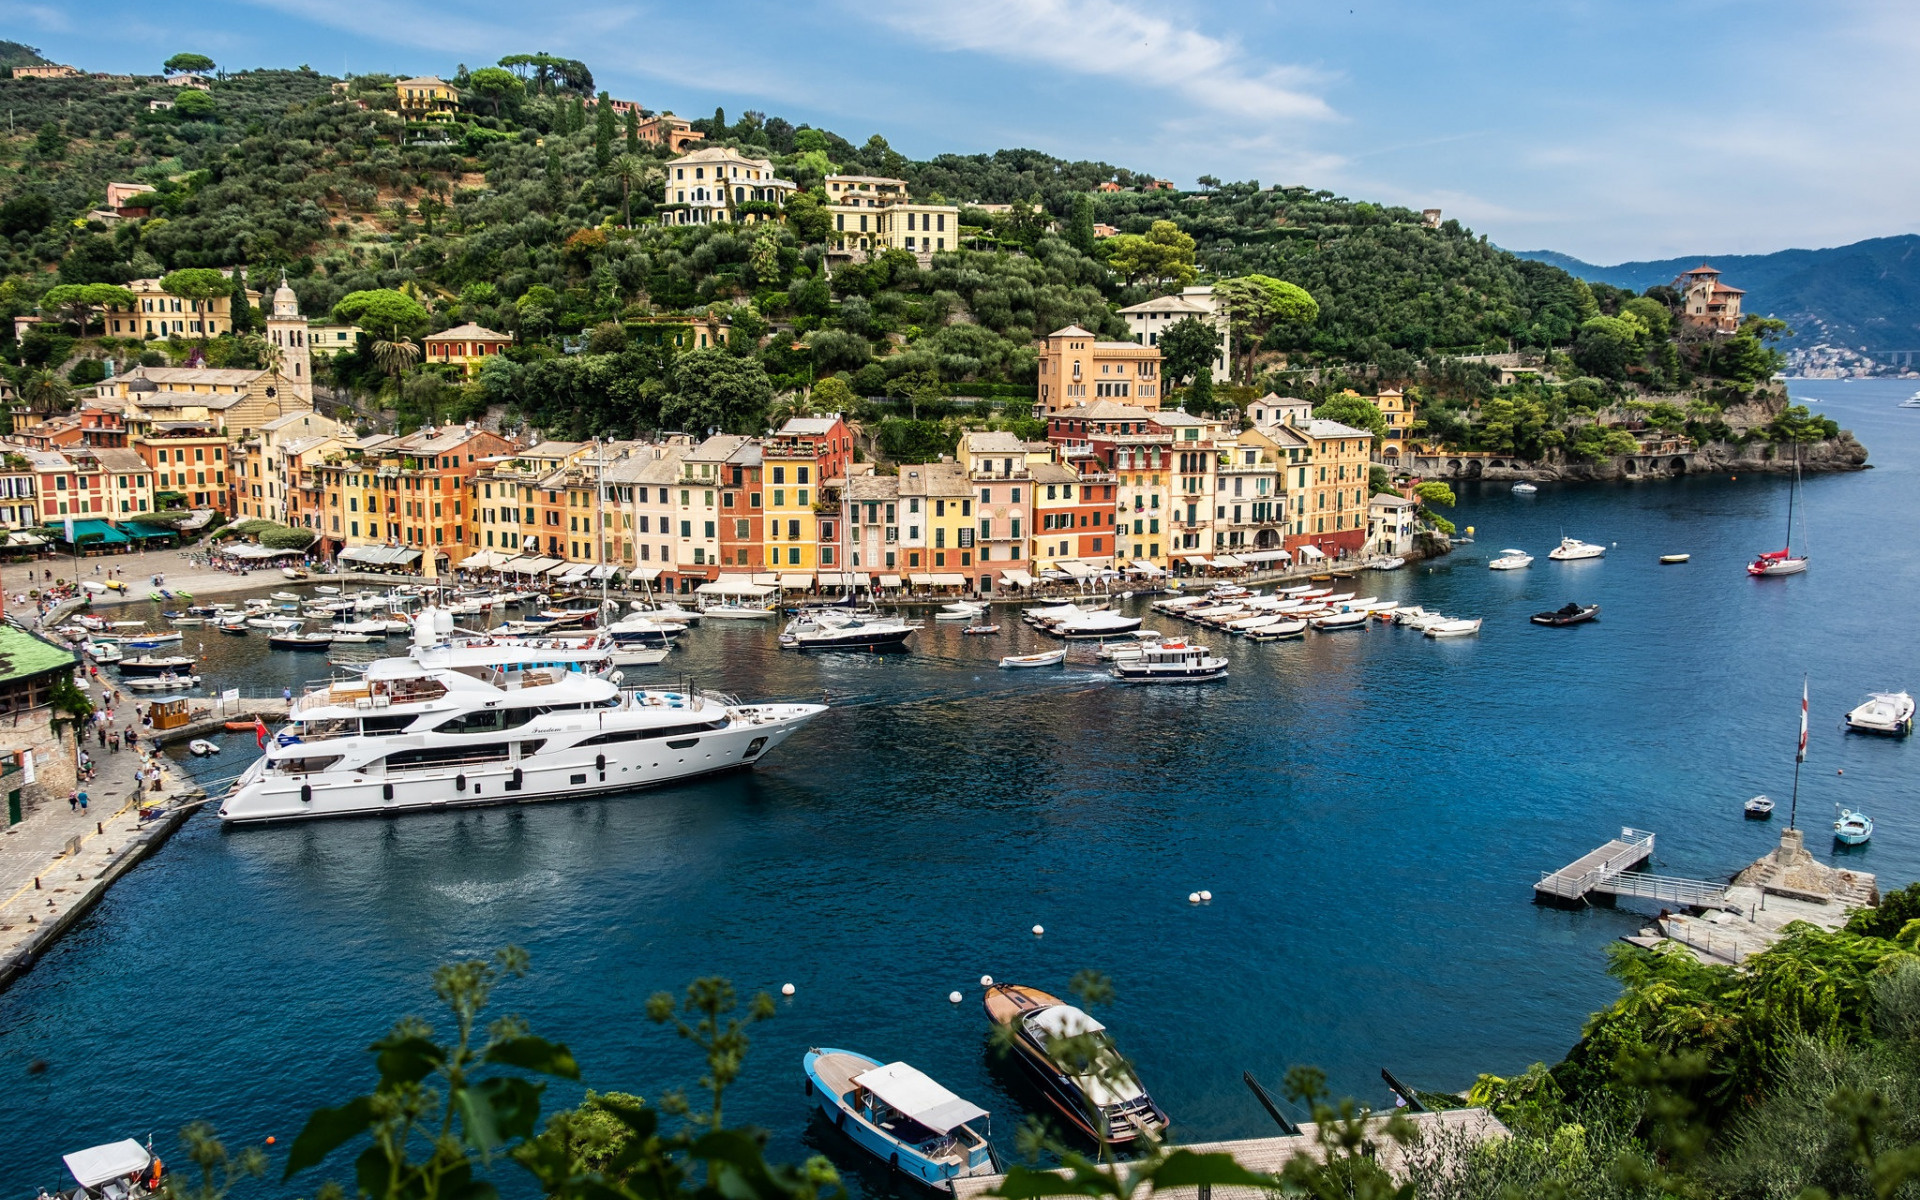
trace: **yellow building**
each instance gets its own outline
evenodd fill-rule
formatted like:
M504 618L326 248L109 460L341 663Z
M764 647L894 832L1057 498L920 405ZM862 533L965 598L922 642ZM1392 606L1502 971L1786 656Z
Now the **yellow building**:
M762 219L778 219L778 210L798 187L793 181L777 178L770 160L754 158L724 147L711 146L695 150L669 164L663 220L672 224L705 224L723 222L751 222Z
M901 466L899 483L902 565L910 575L909 582L929 586L966 586L975 560L975 522L972 486L963 465L949 461Z
M136 298L131 308L118 305L101 306L103 329L109 336L151 339L171 337L190 338L214 337L232 332L231 295L223 293L204 302L184 299L165 291L158 278L133 280L126 285ZM251 288L246 293L249 304L257 306L260 294Z
M1294 520L1285 548L1289 550L1309 544L1328 556L1361 551L1367 538L1372 434L1330 420L1312 419L1303 426L1271 428L1263 431L1290 449L1281 473ZM1305 445L1293 445L1288 435L1293 435Z
M328 358L340 353L353 351L357 345L357 339L362 330L356 325L329 324L311 324L308 333L308 345L312 357L317 359Z
M833 226L832 250L852 254L864 251L869 255L888 249L904 249L921 255L958 248L959 209L952 205L913 202L904 180L868 176L830 175L825 183Z
M1090 332L1077 326L1070 326L1051 333L1042 343L1038 363L1038 401L1034 415L1046 417L1078 405L1107 398L1152 411L1161 408L1160 355L1158 348L1137 343L1100 341Z
M764 562L769 572L814 574L819 568L819 527L815 506L822 502L816 453L809 443L775 437L762 446L762 484L764 499Z
M410 118L425 118L452 114L458 110L461 95L457 88L436 76L427 76L397 81L395 88L401 112Z
M1411 434L1413 416L1412 405L1399 389L1380 389L1378 395L1368 398L1381 413L1385 421L1386 431L1374 449L1374 458L1388 468L1396 468L1406 461L1406 440Z

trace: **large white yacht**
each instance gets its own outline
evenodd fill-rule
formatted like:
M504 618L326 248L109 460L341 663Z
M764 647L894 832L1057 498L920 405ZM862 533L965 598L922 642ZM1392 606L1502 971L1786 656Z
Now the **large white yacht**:
M428 610L417 622L415 646L407 657L379 660L360 679L317 687L295 701L289 723L234 785L220 807L221 820L236 824L505 804L626 791L753 765L826 707L818 704L746 704L711 692L626 691L574 658L582 652L537 646L454 647L442 644L444 610Z
M1569 537L1563 537L1559 545L1549 552L1549 558L1556 561L1572 561L1604 557L1606 549L1603 545L1588 543Z

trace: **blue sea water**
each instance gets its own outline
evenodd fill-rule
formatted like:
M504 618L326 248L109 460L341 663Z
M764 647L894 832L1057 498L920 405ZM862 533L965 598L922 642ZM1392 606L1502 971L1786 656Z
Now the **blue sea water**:
M1448 1089L1559 1057L1616 989L1603 972L1605 946L1645 922L1627 909L1561 912L1530 904L1530 883L1630 825L1657 831L1662 872L1721 878L1767 850L1780 826L1743 822L1740 802L1759 791L1787 799L1802 674L1812 690L1812 738L1799 801L1817 851L1836 802L1867 809L1879 828L1848 860L1894 887L1920 876L1920 817L1910 765L1920 746L1844 735L1839 717L1870 690L1920 686L1909 608L1920 572L1914 521L1920 413L1897 409L1911 383L1796 383L1793 391L1853 429L1872 451L1875 470L1806 480L1803 511L1814 567L1800 578L1751 581L1744 562L1782 542L1788 486L1781 476L1702 477L1614 486L1466 487L1455 515L1478 539L1441 562L1366 580L1367 591L1487 620L1480 637L1440 643L1388 626L1261 646L1212 635L1233 663L1229 682L1190 690L1111 687L1088 659L1056 672L998 672L997 656L1038 645L1015 620L998 640L929 625L910 656L799 656L777 650L771 628L710 626L689 632L668 668L752 698L831 698L834 709L753 773L629 797L460 814L224 832L209 815L192 822L0 1000L0 1177L11 1190L58 1182L61 1152L212 1120L231 1140L290 1139L311 1109L356 1094L371 1078L364 1047L404 1012L433 1013L425 977L434 964L512 943L530 948L534 972L497 1001L573 1048L591 1085L655 1096L699 1077L690 1049L643 1017L646 996L715 973L748 990L797 987L756 1037L729 1115L770 1129L777 1158L821 1150L858 1172L858 1153L808 1120L799 1055L821 1044L909 1060L992 1112L1004 1138L1033 1098L985 1049L979 976L1060 989L1082 967L1111 975L1118 998L1102 1015L1186 1140L1267 1134L1272 1126L1240 1082L1245 1069L1274 1086L1291 1064L1319 1064L1337 1091L1384 1103L1381 1066L1420 1087ZM210 635L207 669L218 683L277 688L321 670L318 660ZM1600 622L1564 631L1530 627L1526 615L1571 600L1601 603ZM1610 546L1603 562L1550 564L1544 554L1563 533ZM253 739L236 734L220 758L190 764L209 778L244 766ZM1540 556L1527 572L1489 573L1484 560L1509 545Z

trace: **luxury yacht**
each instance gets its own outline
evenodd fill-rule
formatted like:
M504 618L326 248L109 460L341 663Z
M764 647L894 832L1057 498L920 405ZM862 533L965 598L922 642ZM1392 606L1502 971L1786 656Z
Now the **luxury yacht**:
M520 645L454 646L441 643L452 618L443 610L427 610L416 624L416 643L408 657L375 661L361 679L318 686L295 701L289 723L234 785L220 807L221 820L236 824L505 804L621 792L753 765L824 708L817 704L746 704L712 692L626 691L593 670L610 652Z
M1598 544L1586 543L1570 537L1563 537L1559 545L1549 552L1549 558L1558 561L1570 561L1604 557L1605 547Z
M1531 563L1534 557L1521 550L1510 548L1501 551L1499 556L1491 560L1488 564L1489 568L1495 570L1509 570L1527 568Z
M780 645L792 649L874 649L902 646L920 626L888 616L831 609L808 609L796 616L779 636Z

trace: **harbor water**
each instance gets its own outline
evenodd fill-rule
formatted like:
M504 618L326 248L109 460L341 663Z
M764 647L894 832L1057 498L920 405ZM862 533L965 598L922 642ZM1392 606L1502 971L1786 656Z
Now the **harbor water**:
M1865 809L1877 822L1872 843L1845 856L1892 888L1920 876L1920 820L1910 743L1845 735L1840 716L1872 691L1920 687L1920 655L1906 618L1920 575L1912 511L1920 486L1920 412L1899 410L1911 381L1793 385L1870 447L1874 470L1806 479L1801 505L1812 568L1802 577L1750 580L1744 563L1783 542L1789 481L1777 474L1599 485L1465 486L1454 518L1477 535L1449 558L1359 580L1366 593L1487 620L1479 637L1437 642L1388 625L1259 646L1213 632L1205 639L1233 663L1227 682L1165 689L1114 686L1083 646L1059 670L999 671L1000 655L1044 648L1009 612L997 638L928 623L905 655L782 653L769 623L708 623L638 679L693 680L750 699L830 699L832 709L753 772L618 798L449 814L225 831L203 812L0 999L0 1179L17 1193L59 1182L62 1152L131 1135L171 1150L175 1128L205 1118L235 1143L294 1136L311 1109L359 1093L373 1078L365 1047L405 1012L435 1016L426 978L434 964L516 943L531 950L533 974L499 992L498 1005L572 1047L591 1086L656 1097L701 1075L689 1047L644 1018L646 996L716 974L747 991L796 986L755 1040L728 1116L770 1129L776 1158L829 1152L866 1192L885 1187L850 1147L810 1120L798 1064L810 1045L908 1060L990 1111L1005 1144L1035 1098L986 1048L980 976L1060 990L1083 967L1111 975L1118 999L1100 1014L1187 1141L1272 1133L1240 1073L1276 1084L1291 1064L1320 1065L1336 1091L1384 1104L1381 1066L1418 1087L1449 1090L1561 1056L1615 989L1603 971L1606 946L1646 923L1629 909L1562 912L1530 904L1531 883L1630 825L1657 832L1659 872L1720 879L1768 849L1785 823L1802 675L1810 682L1813 732L1799 793L1800 823L1824 858L1835 804ZM201 630L209 685L275 692L325 672L323 660ZM1603 606L1598 622L1564 630L1530 626L1527 614L1578 600ZM187 765L210 780L239 771L254 753L251 735L228 734L221 755ZM1608 546L1604 560L1553 564L1545 553L1563 534ZM1538 556L1530 570L1490 573L1484 561L1509 545ZM1782 802L1772 824L1743 821L1741 802L1762 792Z

